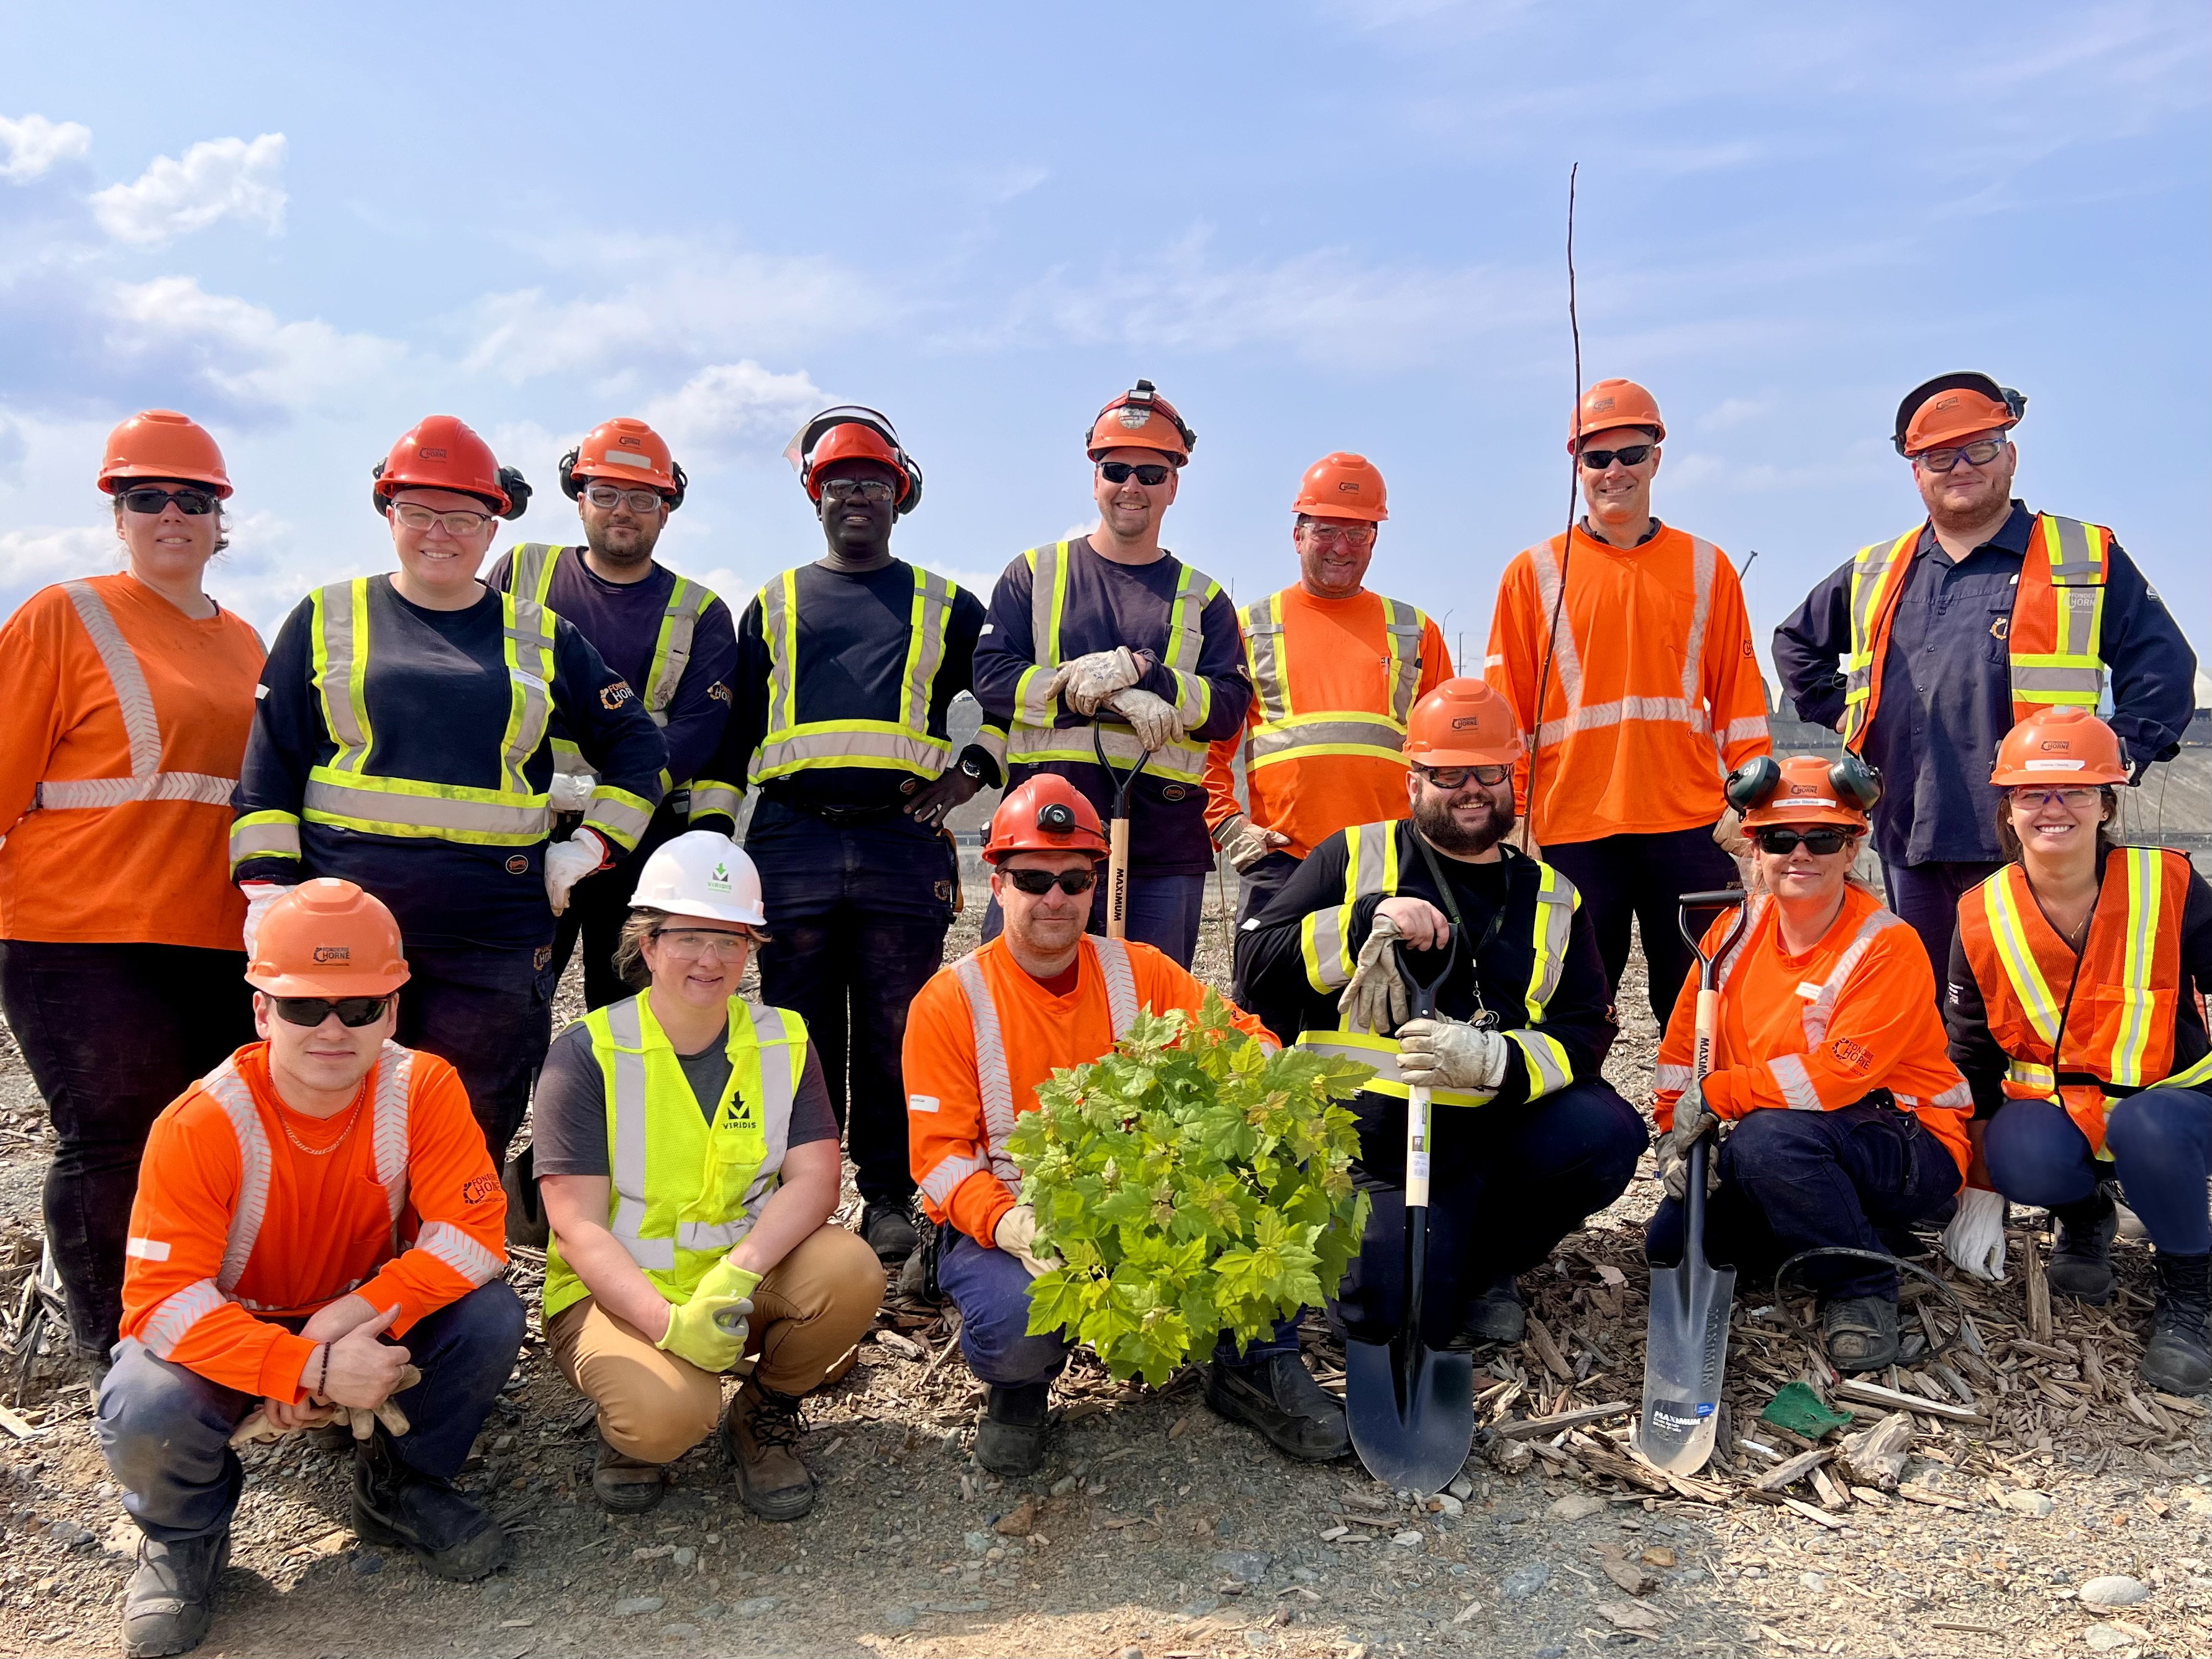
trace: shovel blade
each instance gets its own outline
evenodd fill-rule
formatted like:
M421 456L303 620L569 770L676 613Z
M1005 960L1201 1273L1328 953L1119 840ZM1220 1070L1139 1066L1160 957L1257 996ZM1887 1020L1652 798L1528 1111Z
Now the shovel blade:
M1474 1366L1470 1354L1439 1352L1402 1338L1401 1342L1374 1343L1352 1340L1346 1342L1346 1416L1350 1437L1360 1461L1371 1475L1392 1487L1430 1495L1440 1491L1459 1474L1471 1449L1474 1425Z
M1712 1268L1693 1240L1680 1266L1652 1268L1643 1409L1634 1439L1637 1450L1648 1461L1667 1473L1686 1476L1702 1469L1711 1455L1717 1435L1735 1270Z

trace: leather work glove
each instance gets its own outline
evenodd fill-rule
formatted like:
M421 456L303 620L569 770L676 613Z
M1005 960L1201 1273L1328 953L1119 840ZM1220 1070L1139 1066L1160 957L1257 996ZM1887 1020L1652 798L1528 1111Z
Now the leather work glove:
M1730 855L1736 866L1739 883L1747 892L1764 892L1765 885L1755 854L1755 845L1742 828L1742 815L1734 805L1728 805L1712 830L1713 842Z
M1376 1033L1395 1031L1408 1013L1411 1005L1399 969L1398 941L1403 937L1395 918L1379 909L1357 959L1354 972L1340 996L1339 1010L1345 1024L1356 1030Z
M250 961L254 955L260 923L269 908L292 888L285 884L257 882L240 884L240 890L248 905L242 928L242 942Z
M404 1436L411 1431L410 1420L390 1396L373 1408L347 1407L309 1395L309 1411L300 1422L288 1429L270 1419L264 1408L257 1407L230 1435L228 1443L234 1449L257 1443L275 1443L290 1433L322 1427L333 1421L348 1420L354 1438L363 1442L370 1437L375 1423L381 1421L392 1436ZM418 1386L423 1376L418 1367L410 1364L402 1369L394 1395Z
M580 813L587 810L592 794L596 784L596 777L590 774L568 774L555 772L549 785L549 805L552 811Z
M1397 1028L1399 1077L1409 1086L1485 1091L1495 1091L1504 1080L1510 1046L1502 1033L1451 1018L1413 1018Z
M1142 745L1148 750L1160 750L1183 735L1184 724L1174 704L1154 693L1133 687L1119 690L1108 699L1106 705L1127 720Z
M1002 1215L994 1229L994 1241L997 1248L1018 1259L1031 1278L1037 1278L1064 1265L1059 1257L1036 1255L1032 1247L1038 1223L1033 1206L1019 1203Z
M1721 1120L1705 1108L1700 1091L1693 1085L1676 1103L1674 1127L1662 1141L1659 1154L1660 1171L1667 1196L1681 1202L1686 1191L1686 1158L1691 1146L1702 1137L1718 1127ZM1719 1184L1717 1156L1708 1155L1706 1188L1709 1195Z
M1237 813L1224 821L1214 836L1215 843L1241 874L1271 854L1289 844L1290 837L1280 832L1259 827L1243 813Z
M1092 716L1115 693L1136 684L1142 672L1130 648L1122 645L1109 651L1086 653L1060 665L1048 685L1048 695L1057 695L1065 707L1086 718Z
M1968 1275L1990 1283L2003 1283L2006 1256L2005 1223L2008 1206L2002 1194L1989 1189L1968 1186L1960 1192L1955 1215L1942 1234L1942 1248L1955 1266Z
M605 844L595 831L580 827L568 839L549 844L544 856L544 884L551 911L556 917L566 911L571 890L577 881L599 869L607 860Z
M726 1372L742 1356L753 1308L750 1292L760 1284L760 1274L738 1267L725 1259L710 1268L685 1303L672 1307L668 1328L656 1346L708 1372Z

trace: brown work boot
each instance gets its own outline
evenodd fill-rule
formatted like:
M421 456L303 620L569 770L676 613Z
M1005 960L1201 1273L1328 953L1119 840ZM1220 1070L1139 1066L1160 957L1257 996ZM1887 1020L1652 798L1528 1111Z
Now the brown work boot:
M621 1454L601 1434L599 1439L592 1476L592 1491L604 1508L613 1514L634 1514L651 1510L660 1503L665 1492L665 1466Z
M793 1521L810 1511L815 1502L815 1480L795 1449L804 1431L800 1396L777 1393L748 1376L726 1408L719 1428L721 1442L733 1471L742 1502L759 1517L772 1522Z

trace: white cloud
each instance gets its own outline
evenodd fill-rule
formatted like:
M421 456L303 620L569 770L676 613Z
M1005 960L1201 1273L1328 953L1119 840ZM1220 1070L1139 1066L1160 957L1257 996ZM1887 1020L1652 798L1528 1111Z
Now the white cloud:
M58 162L83 156L88 150L92 136L88 128L76 122L56 123L43 115L34 113L18 118L0 117L0 148L6 151L6 160L0 162L0 178L12 184L23 184L40 177Z
M697 372L675 392L648 402L641 416L668 439L673 448L684 454L726 453L735 448L782 442L809 414L824 406L829 400L805 370L776 374L749 357L738 362L711 365Z
M196 143L179 159L159 156L135 182L116 185L94 193L89 199L98 222L113 237L131 243L155 244L206 228L228 216L258 224L271 236L281 232L287 198L279 178L286 143L283 134L263 134L251 142L228 137Z
M207 293L191 277L170 276L138 284L118 284L108 292L108 344L124 355L160 361L170 374L186 365L210 389L241 405L290 411L343 404L345 393L358 394L391 370L403 355L399 345L374 336L343 332L319 319L283 322L271 311L236 297Z
M45 526L0 532L0 617L9 613L35 590L68 578L108 572L121 567L122 550L112 526Z

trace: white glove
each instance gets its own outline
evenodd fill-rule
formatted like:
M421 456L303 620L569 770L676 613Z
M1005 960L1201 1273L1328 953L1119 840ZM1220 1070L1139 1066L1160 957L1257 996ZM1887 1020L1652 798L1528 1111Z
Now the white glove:
M1411 1006L1399 968L1397 944L1403 936L1395 918L1379 909L1358 957L1353 974L1340 996L1339 1011L1346 1024L1352 1030L1376 1033L1394 1031L1405 1018Z
M1400 1078L1409 1086L1477 1091L1494 1091L1504 1079L1510 1042L1500 1032L1450 1018L1425 1018L1408 1020L1398 1029Z
M596 782L595 775L589 774L568 774L556 771L552 776L549 788L549 805L554 812L582 812L587 810Z
M1116 692L1135 685L1142 672L1130 648L1123 645L1109 651L1088 653L1062 664L1048 684L1047 696L1057 695L1065 707L1085 717L1091 717Z
M2004 1280L2006 1200L1998 1192L1969 1186L1960 1192L1955 1215L1944 1231L1941 1242L1944 1252L1962 1272L1987 1282L2000 1283Z
M1217 847L1228 856L1234 868L1243 873L1269 854L1289 844L1290 837L1280 832L1259 827L1240 812L1224 821L1214 837Z
M1686 1192L1686 1158L1694 1142L1717 1127L1721 1121L1705 1107L1700 1091L1694 1084L1676 1101L1674 1127L1662 1141L1658 1155L1659 1168L1666 1195L1680 1203ZM1717 1139L1707 1158L1706 1188L1709 1194L1719 1186Z
M255 951L260 924L268 909L282 896L291 890L290 885L258 882L241 884L240 891L247 901L248 906L242 929L242 939L245 951L251 960Z
M571 890L577 881L599 869L606 860L605 844L595 831L580 827L568 840L549 844L544 857L544 883L550 908L556 917L566 911Z
M1148 750L1160 750L1182 737L1186 727L1174 704L1154 693L1136 688L1121 690L1109 698L1106 705L1127 720L1142 745Z
M1001 1217L994 1230L994 1241L998 1249L1018 1259L1032 1279L1062 1267L1061 1260L1054 1256L1038 1256L1031 1247L1037 1228L1037 1220L1033 1206L1019 1203Z

